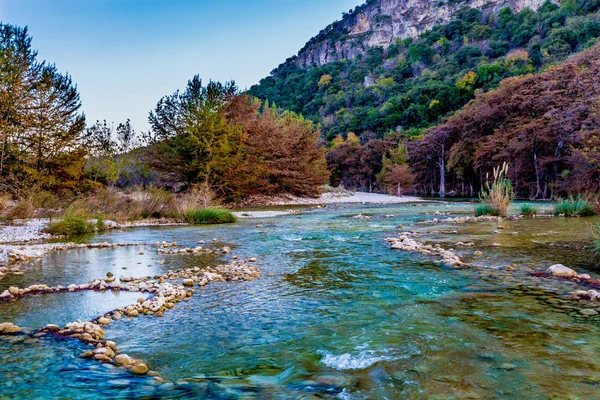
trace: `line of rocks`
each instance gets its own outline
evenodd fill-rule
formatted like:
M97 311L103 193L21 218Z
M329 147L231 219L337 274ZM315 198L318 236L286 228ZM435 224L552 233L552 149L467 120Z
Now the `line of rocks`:
M109 272L106 280L96 280L88 284L50 287L46 285L35 285L22 289L11 287L0 295L0 299L8 300L31 294L39 294L71 291L94 290L101 291L105 290L143 292L153 294L148 299L140 298L137 303L123 308L118 308L88 322L77 321L69 323L62 329L57 325L49 324L37 333L51 333L61 337L75 338L93 347L91 350L83 352L80 356L123 367L135 374L160 376L157 372L151 371L145 363L120 352L113 341L104 340L105 332L102 327L124 317L137 317L143 315L153 315L160 318L166 310L174 309L175 304L193 296L195 290L189 286L204 286L210 282L228 282L251 281L260 277L260 269L254 257L246 260L234 260L228 264L205 268L196 267L177 271L171 271L161 276L137 278L124 277L118 278ZM0 332L17 333L22 330L11 323L2 323L0 327ZM166 282L170 280L182 280L181 284Z
M414 239L421 237L417 232L400 232L398 238L387 238L386 240L390 245L392 249L422 254L424 255L437 257L443 264L453 267L468 267L470 265L462 261L458 255L456 255L452 249L447 250L443 248L438 244L434 245L427 245Z
M139 243L122 243L112 244L107 242L99 243L93 243L81 244L71 242L67 243L58 243L33 245L11 246L3 246L0 249L0 264L13 264L28 261L32 259L44 257L47 254L52 251L64 251L76 249L84 249L125 247L140 246L145 244Z
M520 215L511 215L504 217L484 215L485 216L467 216L451 218L440 219L436 218L429 220L423 221L416 223L419 225L426 225L449 224L460 224L482 222L492 222L513 221L525 218L524 216ZM556 216L552 214L537 214L527 218L555 218ZM440 213L439 215L447 215ZM432 215L437 215L439 214L434 214Z
M157 252L160 254L192 254L196 255L203 254L212 254L216 253L221 254L227 254L232 250L226 246L220 249L216 249L204 248L199 246L194 248L169 249L159 248Z

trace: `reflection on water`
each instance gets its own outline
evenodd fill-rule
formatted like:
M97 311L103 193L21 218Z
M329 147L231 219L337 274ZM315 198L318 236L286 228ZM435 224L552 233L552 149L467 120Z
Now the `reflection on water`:
M530 271L558 261L594 275L595 267L584 247L587 219L524 220L470 225L413 225L422 220L443 217L431 215L436 209L455 215L471 212L473 205L453 203L441 205L364 206L340 207L259 222L243 221L233 226L161 228L111 232L89 240L100 241L152 243L165 240L188 246L214 239L237 245L236 254L261 258L263 279L239 284L213 284L197 289L197 295L158 318L146 317L112 323L105 331L123 352L146 361L168 381L159 385L146 378L135 378L120 370L77 358L79 344L67 340L43 339L36 343L25 343L27 336L0 341L0 374L0 393L16 397L38 397L52 393L45 386L51 378L77 398L127 397L272 398L443 398L593 398L600 387L600 317L580 314L582 305L568 298L577 285L568 282L530 276ZM123 276L155 275L164 271L215 262L214 258L158 255L149 247L58 253L30 266L26 274L9 280L47 284L84 283L110 272ZM52 317L60 320L87 319L111 307L136 301L124 295L84 293L33 297L0 306L0 317L34 329ZM391 251L383 241L400 225L425 232L456 230L457 234L423 234L423 240L442 243L446 247L454 247L457 241L476 243L476 247L455 249L480 267L462 270L441 267L423 256ZM31 377L27 382L16 373L4 375L4 371L27 370ZM477 249L485 252L481 258L473 255ZM371 219L351 218L359 213ZM584 307L600 309L591 302ZM66 390L55 395L66 398ZM99 384L103 391L90 390Z

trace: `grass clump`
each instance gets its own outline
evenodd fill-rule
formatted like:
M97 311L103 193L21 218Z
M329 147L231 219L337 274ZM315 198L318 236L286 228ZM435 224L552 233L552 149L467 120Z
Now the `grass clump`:
M580 197L576 198L566 199L561 199L556 202L554 212L556 216L560 215L564 215L566 217L582 217L591 216L595 215L595 211L594 206L589 203L584 199Z
M475 210L475 214L477 217L482 216L490 215L491 216L497 216L499 215L498 210L494 208L491 204L481 203L476 205Z
M92 233L97 229L97 225L91 222L84 216L67 216L61 220L53 223L47 228L48 233L55 235L71 236Z
M503 217L507 216L508 208L514 197L513 188L510 180L508 177L508 164L504 163L500 168L500 166L493 169L493 181L486 183L487 190L482 190L480 197L480 204L476 206L475 212L477 216L490 215Z
M222 209L212 208L205 208L203 209L191 210L187 210L184 215L186 222L187 222L193 225L204 224L218 224L233 223L237 221L237 219L230 211Z
M538 208L532 205L524 204L520 206L520 211L521 215L528 217L532 217L538 214Z

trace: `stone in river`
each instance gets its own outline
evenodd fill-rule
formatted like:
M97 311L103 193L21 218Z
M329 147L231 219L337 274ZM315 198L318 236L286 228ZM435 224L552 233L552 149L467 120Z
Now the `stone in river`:
M45 326L45 329L51 332L56 332L60 330L60 327L57 325L53 324L49 324Z
M184 286L194 286L194 281L191 279L184 279L182 283L183 283Z
M598 312L592 309L583 309L579 311L582 314L588 316L593 316L598 315Z
M120 354L115 356L114 361L117 365L131 365L135 362L133 358L126 354Z
M546 272L553 276L560 277L575 277L577 276L577 272L561 264L556 264L549 267L546 271Z
M139 375L143 375L147 374L149 369L147 365L143 363L139 363L132 366L131 371L134 374Z
M9 289L8 290L11 295L16 295L14 296L18 295L19 289L16 287L9 287Z
M20 332L22 329L12 323L8 322L4 323L0 323L0 334L12 334Z

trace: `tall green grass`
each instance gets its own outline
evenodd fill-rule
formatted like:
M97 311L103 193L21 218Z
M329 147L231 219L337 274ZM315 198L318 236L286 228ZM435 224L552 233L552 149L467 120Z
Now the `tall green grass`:
M212 208L203 208L205 209L190 210L186 211L184 215L186 221L192 225L205 224L218 224L233 223L237 221L237 219L230 211L222 209Z
M576 198L566 199L561 199L556 202L554 212L555 215L563 215L566 217L577 217L575 216L583 217L596 215L595 214L594 206L589 203L581 197Z
M477 217L482 216L490 215L491 216L499 216L499 213L497 209L492 205L484 203L481 203L476 205L475 210L475 214Z
M521 215L529 217L531 217L537 214L538 212L538 208L532 205L524 204L522 206L521 204L520 211Z

